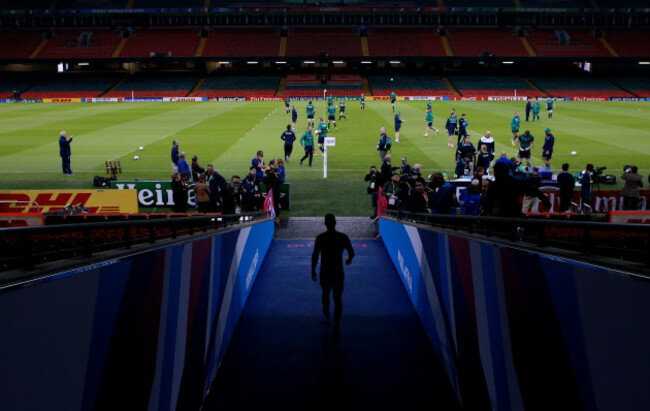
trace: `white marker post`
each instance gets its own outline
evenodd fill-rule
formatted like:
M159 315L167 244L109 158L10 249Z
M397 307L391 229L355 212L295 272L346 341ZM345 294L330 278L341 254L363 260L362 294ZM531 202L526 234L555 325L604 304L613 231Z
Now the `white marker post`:
M328 147L334 147L336 143L336 137L326 137L324 143L323 163L324 169L323 167L324 177L322 178L326 179L327 178L328 156Z

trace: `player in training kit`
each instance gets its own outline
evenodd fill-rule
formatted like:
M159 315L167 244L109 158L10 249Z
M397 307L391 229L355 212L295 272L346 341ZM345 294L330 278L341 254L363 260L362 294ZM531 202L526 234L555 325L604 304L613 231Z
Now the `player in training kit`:
M365 110L365 95L362 93L360 97L360 100L361 110Z
M468 122L466 119L466 114L462 114L460 119L458 121L458 135L457 144L459 147L462 141L463 143L464 139L464 138L468 136L467 130Z
M431 110L432 112L432 101L433 100L429 99L427 105L427 110Z
M448 119L445 126L448 132L449 138L448 144L448 148L454 148L453 141L453 137L456 133L457 127L457 120L455 111L452 111L451 115Z
M307 119L308 125L307 123L308 128L309 126L314 127L314 111L315 109L312 103L312 101L309 101L308 105L306 107Z
M324 122L323 117L319 118L319 124L317 129L314 133L318 135L318 145L321 152L324 152L324 141L326 136L327 138L328 127Z
M401 126L405 121L401 119L400 112L398 110L395 116L395 140L398 144L400 141L399 137Z
M337 106L332 105L328 106L328 122L327 127L329 128L332 122L334 124L335 130L337 130L337 126L335 118L336 114L336 107Z
M339 104L339 120L341 120L341 118L345 118L347 121L347 116L345 115L345 111L346 105L345 101L341 100Z
M430 129L435 130L437 134L439 131L437 128L433 127L434 116L431 110L432 109L427 108L426 113L426 120L427 125L424 136L428 136L428 132Z
M286 97L284 101L285 105L285 109L287 114L291 113L290 112L290 98L288 97Z
M298 113L294 105L291 112L292 116L293 130L296 130L296 124L298 117Z
M554 100L550 98L546 101L548 117L549 119L552 118L554 102Z
M551 161L555 140L555 138L551 132L550 128L545 128L545 141L542 150L542 157L546 165L549 169L551 165Z
M512 118L511 123L511 129L513 137L512 138L512 145L515 145L515 141L518 139L519 135L520 121L519 112L515 112L515 116Z
M541 109L541 103L537 100L536 99L532 106L533 122L534 122L536 118L539 122L540 120L540 118L539 113Z
M524 134L518 136L517 144L519 147L519 151L518 158L520 162L525 159L528 167L531 167L530 160L530 151L535 145L534 137L529 130L525 130Z
M334 97L333 96L329 96L327 102L328 100L328 106L332 106L333 105L333 101Z
M309 167L312 167L313 156L314 150L314 143L312 131L312 127L307 127L307 129L301 138L299 142L304 148L305 155L300 159L300 165L302 165L303 161L308 158L309 160Z
M391 92L390 97L390 99L392 107L393 112L395 112L395 102L397 98L397 96L395 92Z
M287 130L282 133L281 138L284 142L284 149L285 157L284 155L285 162L288 162L292 152L294 143L297 138L291 129L291 125L287 125Z

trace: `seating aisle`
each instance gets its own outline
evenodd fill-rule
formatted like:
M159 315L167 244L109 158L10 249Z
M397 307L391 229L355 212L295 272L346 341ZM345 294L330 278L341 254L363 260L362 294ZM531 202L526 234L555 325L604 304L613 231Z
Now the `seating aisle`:
M380 240L352 239L356 255L351 267L347 265L340 336L334 338L331 323L325 321L321 311L320 287L310 279L310 260L313 247L312 240L273 240L207 401L203 409L294 410L328 409L345 410L445 409L452 410L460 408L453 390L417 318L401 282Z

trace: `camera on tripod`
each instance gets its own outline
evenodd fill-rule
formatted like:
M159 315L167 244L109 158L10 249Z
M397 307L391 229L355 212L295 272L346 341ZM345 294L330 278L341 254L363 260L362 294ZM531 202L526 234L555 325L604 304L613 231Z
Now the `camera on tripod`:
M607 167L605 166L601 167L595 167L593 172L593 176L598 176L602 174L605 169L606 171Z
M608 185L612 185L616 183L616 177L613 175L603 175L603 171L607 169L607 168L608 167L605 166L601 167L595 167L593 173L593 179L594 183L600 183Z

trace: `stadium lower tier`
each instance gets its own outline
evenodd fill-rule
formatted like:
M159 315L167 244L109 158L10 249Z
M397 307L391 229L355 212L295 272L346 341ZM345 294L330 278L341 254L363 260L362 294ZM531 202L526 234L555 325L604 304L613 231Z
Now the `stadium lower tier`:
M646 97L650 98L650 90L632 90L632 92L636 95L640 97Z
M506 89L508 90L500 89L494 89L490 90L482 89L458 89L462 96L472 97L475 96L514 96L515 94L519 96L538 97L544 97L544 94L534 89L518 90Z
M632 95L622 90L568 90L565 89L561 90L547 90L548 94L553 97L566 97L577 96L597 98L618 97L635 97Z
M401 89L397 90L391 89L373 89L373 95L378 96L388 96L394 91L401 96L431 96L452 97L456 95L450 90L448 89Z
M284 97L319 97L323 95L323 89L288 89L284 91ZM360 96L363 91L362 89L337 89L335 90L328 90L328 95L343 96Z
M113 91L109 92L102 96L106 98L126 98L133 97L137 98L158 97L183 97L187 96L190 90L145 90L141 91L136 90L132 91Z
M90 98L99 97L102 93L102 91L49 91L51 92L43 91L35 91L31 92L30 91L22 93L21 98L25 99L42 98ZM8 97L2 97L5 98L11 98L12 96Z
M199 90L192 95L194 97L246 97L252 95L256 97L274 97L277 91L273 90L258 90L242 89L240 90Z

